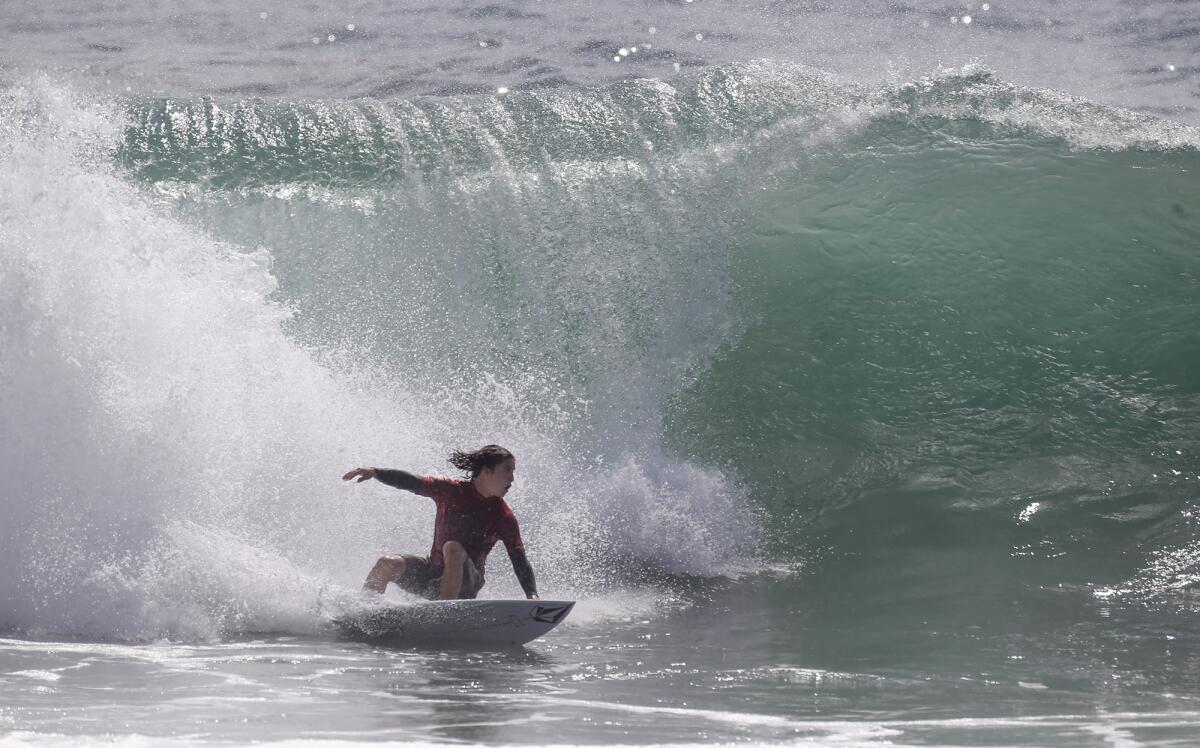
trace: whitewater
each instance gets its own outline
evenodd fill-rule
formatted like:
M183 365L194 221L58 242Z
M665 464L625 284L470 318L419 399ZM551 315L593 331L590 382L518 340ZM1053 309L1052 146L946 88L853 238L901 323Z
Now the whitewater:
M1200 578L1200 46L1200 14L1170 2L941 3L509 2L434 6L362 2L321 5L11 3L0 23L0 646L0 745L335 745L382 742L422 745L1190 745L1200 727L1200 656L1194 588ZM510 496L544 597L579 600L570 619L545 638L518 649L382 648L341 640L330 619L367 603L359 587L379 554L427 549L434 511L425 499L339 477L360 464L454 477L450 452L505 444L520 464ZM494 552L482 597L521 596L502 554Z

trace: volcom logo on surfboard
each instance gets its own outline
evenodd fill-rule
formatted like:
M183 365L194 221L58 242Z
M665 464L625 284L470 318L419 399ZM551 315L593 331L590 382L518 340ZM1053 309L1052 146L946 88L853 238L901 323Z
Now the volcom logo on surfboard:
M532 616L535 621L547 623L556 624L563 619L573 606L567 605L560 606L537 606L533 611Z

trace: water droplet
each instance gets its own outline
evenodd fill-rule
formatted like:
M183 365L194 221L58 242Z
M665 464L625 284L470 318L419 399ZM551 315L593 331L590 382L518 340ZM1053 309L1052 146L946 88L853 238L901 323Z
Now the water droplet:
M657 33L657 28L652 26L648 28L648 33L652 34L652 35Z
M988 3L983 3L980 8L984 11L989 11L990 9L990 4Z
M704 37L705 36L701 33L697 33L694 38L698 41L702 41Z
M627 48L620 48L618 52L619 55L623 57L629 55L631 51Z
M327 38L328 42L333 43L331 42L335 42L337 38L336 35L330 34Z
M317 37L313 37L311 40L314 45L316 45L320 43L320 39Z
M681 68L681 67L680 63L676 62L674 63L673 64L673 68L677 73Z
M636 54L638 50L639 49L635 46L630 48L631 55L632 54Z
M929 28L929 24L930 25L928 20L923 20L921 23L922 28Z
M622 58L618 55L614 55L613 60L616 62L621 62Z
M497 88L497 94L506 94L509 92L509 88L504 86L502 86Z
M1173 64L1167 64L1167 69L1172 72L1176 71L1176 66ZM1177 454L1181 454L1178 451Z
M346 30L351 32L355 31L356 27L356 25L352 23L346 25Z
M962 21L964 25L968 25L972 23L973 18L969 15L965 15L962 17Z
M264 20L268 18L270 13L266 12L260 12L259 17Z

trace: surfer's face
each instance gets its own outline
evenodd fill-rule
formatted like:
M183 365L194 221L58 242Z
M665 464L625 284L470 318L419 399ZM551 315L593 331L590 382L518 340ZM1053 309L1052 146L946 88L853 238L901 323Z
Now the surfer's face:
M493 467L483 467L477 479L477 487L484 496L496 496L501 497L505 496L514 481L515 473L515 459L510 458Z

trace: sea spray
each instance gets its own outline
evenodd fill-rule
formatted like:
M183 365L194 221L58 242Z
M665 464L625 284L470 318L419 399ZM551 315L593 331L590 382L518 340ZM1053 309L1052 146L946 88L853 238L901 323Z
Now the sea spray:
M554 345L542 340L540 367L504 366L520 339L479 347L505 329L461 304L450 328L399 326L374 337L374 361L353 336L321 347L320 331L295 322L308 311L278 287L281 250L295 249L293 241L231 243L164 208L161 194L131 186L98 157L93 135L60 127L55 115L35 114L4 132L4 259L4 408L10 419L4 450L5 561L16 572L4 582L5 624L23 630L113 638L208 637L246 630L312 630L323 590L354 588L377 553L423 551L431 513L421 501L371 486L340 486L339 473L358 464L389 464L444 475L444 453L478 441L501 441L518 451L523 475L513 499L545 586L584 591L618 583L604 574L613 555L644 558L669 570L710 573L752 553L752 529L736 486L714 471L684 465L655 446L654 410L674 379L699 361L682 340L679 356L644 372L629 369L626 390L597 362L586 378L612 382L590 390L608 402L561 391L579 372L562 369ZM378 309L366 322L436 319L469 289L500 300L487 264L441 257L430 234L426 259L444 273L422 283L444 306ZM661 345L653 305L594 335L588 325L573 328L577 348ZM51 96L69 112L89 105L50 83L10 92L6 106L20 114ZM498 593L505 593L503 560L494 560L489 574ZM518 264L506 275L512 290L526 282ZM567 264L554 276L533 277L540 283L561 283ZM576 314L569 295L559 300L561 314ZM708 497L701 513L692 506L695 497ZM420 344L405 343L406 328ZM587 294L591 277L575 290Z
M243 527L249 521L264 544L280 534L277 520L255 522L290 510L289 494L305 497L312 457L340 446L324 410L346 405L331 377L284 337L279 326L289 311L266 298L274 287L265 254L219 244L155 212L133 190L96 162L95 154L75 151L86 140L43 111L48 100L69 113L81 105L50 85L16 91L8 103L22 128L10 135L1 201L5 207L5 412L9 417L4 454L5 554L13 573L4 580L7 623L68 633L153 635L190 632L141 630L139 599L125 605L115 600L112 581L134 575L162 550L162 529L178 517ZM213 566L219 559L192 559L195 566Z

